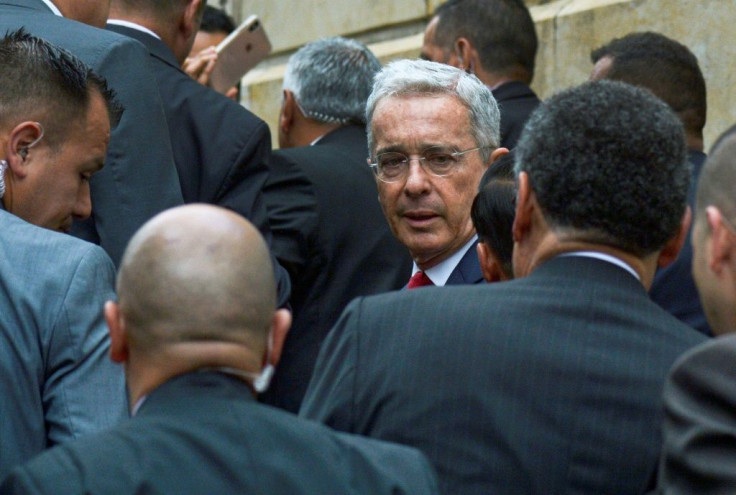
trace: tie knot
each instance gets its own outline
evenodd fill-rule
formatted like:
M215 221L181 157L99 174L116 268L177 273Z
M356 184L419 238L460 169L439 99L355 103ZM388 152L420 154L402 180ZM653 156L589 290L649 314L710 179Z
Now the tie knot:
M423 271L417 271L411 278L407 286L407 289L411 289L426 286L430 286L435 285Z

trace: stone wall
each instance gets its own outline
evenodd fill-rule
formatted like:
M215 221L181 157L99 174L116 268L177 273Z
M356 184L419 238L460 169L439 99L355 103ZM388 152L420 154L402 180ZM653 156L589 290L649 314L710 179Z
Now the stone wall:
M731 68L736 57L736 44L731 42L729 23L736 18L736 1L726 0L527 0L538 30L540 45L533 88L543 98L555 92L586 80L592 66L589 59L590 51L613 38L622 36L632 31L655 30L686 44L698 57L705 76L708 89L709 118L706 128L706 146L710 145L720 132L736 121L736 110L732 109L727 95L736 85L736 73ZM354 37L366 43L383 62L402 57L416 57L420 50L424 26L439 1L428 0L209 0L212 5L226 7L238 21L252 13L260 16L273 44L273 55L244 77L243 103L268 123L274 135L281 96L281 80L287 56L304 43L322 36L342 35Z

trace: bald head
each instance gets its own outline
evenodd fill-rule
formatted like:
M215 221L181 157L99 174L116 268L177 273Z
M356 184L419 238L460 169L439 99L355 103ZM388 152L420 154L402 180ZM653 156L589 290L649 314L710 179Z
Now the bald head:
M242 217L221 208L205 205L189 205L166 211L146 223L132 239L125 253L120 270L117 288L121 312L127 323L127 329L131 344L149 350L163 345L181 342L221 342L245 344L258 353L264 348L275 306L275 283L268 250L258 231Z

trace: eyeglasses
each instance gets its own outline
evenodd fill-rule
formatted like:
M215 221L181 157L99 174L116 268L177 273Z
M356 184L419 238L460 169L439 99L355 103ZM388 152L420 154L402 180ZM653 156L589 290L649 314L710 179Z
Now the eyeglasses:
M423 151L417 159L423 170L435 176L442 177L450 176L457 167L458 163L463 155L470 152L483 149L488 147L482 146L455 152L442 147L432 147ZM389 183L404 180L409 172L411 157L399 152L385 152L377 155L374 163L367 161L380 181Z

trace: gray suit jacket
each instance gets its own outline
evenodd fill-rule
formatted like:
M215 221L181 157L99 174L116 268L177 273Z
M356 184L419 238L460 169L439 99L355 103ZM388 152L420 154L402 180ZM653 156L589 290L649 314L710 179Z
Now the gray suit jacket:
M14 465L24 462L47 447L115 424L127 414L123 371L108 358L109 339L103 317L103 303L114 298L114 266L101 248L72 237L34 226L0 209L0 361L0 480Z
M438 472L441 490L447 494L624 494L640 492L660 451L661 389L669 367L680 354L706 338L680 322L652 302L639 281L619 266L592 258L558 257L543 264L528 277L504 283L424 288L355 300L346 310L323 344L300 414L340 430L417 447L429 456Z
M664 393L665 410L664 435L664 444L659 473L659 494L690 494L723 495L736 493L736 366L736 336L728 336L712 340L692 350L676 362L666 383Z
M104 169L91 179L92 219L74 225L73 233L82 238L100 244L117 265L130 238L145 221L164 209L182 204L182 197L161 102L145 48L131 39L54 15L41 0L0 0L0 34L23 27L31 33L68 50L90 66L98 74L106 78L109 86L114 89L125 109L121 122L112 132Z
M186 494L190 495L267 494L279 495L318 494L362 495L369 494L437 494L436 481L427 460L416 450L363 438L339 434L315 423L300 419L289 413L257 403L245 382L218 372L195 372L173 378L150 393L135 417L118 427L91 437L50 450L12 473L0 488L2 494L63 494L67 495Z

